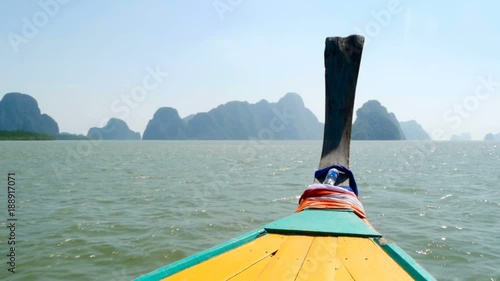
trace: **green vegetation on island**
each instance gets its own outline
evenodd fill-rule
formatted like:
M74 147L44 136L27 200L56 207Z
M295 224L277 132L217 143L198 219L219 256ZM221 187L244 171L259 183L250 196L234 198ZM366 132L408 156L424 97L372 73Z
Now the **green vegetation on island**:
M76 134L64 133L65 132L58 134L55 136L56 140L87 140L89 139L85 136L80 134Z
M0 140L54 140L57 138L56 137L52 135L36 133L23 131L0 131Z
M88 138L82 135L77 135L65 133L54 135L36 133L32 132L22 131L0 131L0 140L88 140Z

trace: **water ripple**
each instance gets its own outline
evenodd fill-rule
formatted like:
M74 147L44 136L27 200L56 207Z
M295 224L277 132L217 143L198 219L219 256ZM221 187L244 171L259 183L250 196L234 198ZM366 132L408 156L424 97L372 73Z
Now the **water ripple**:
M210 247L294 212L299 196L312 179L321 151L321 142L270 142L255 151L239 152L240 142L104 142L94 148L91 154L66 168L61 181L54 173L53 164L65 163L67 147L76 147L77 142L0 142L0 170L19 173L19 237L19 272L13 280L35 280L41 276L46 280L128 280L172 262ZM351 155L351 167L357 175L360 194L369 219L380 232L403 248L439 280L500 280L500 230L497 224L500 201L498 166L500 154L497 143L399 142L354 142Z

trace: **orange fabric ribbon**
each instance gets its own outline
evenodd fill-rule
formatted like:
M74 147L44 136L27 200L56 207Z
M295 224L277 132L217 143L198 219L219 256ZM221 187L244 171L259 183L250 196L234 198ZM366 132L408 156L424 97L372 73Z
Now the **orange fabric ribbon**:
M360 201L354 193L339 187L331 188L326 186L322 187L319 185L314 185L310 188L306 189L299 200L299 205L296 211L297 213L306 209L345 209L352 210L356 215L362 219L366 219L366 215ZM360 204L355 204L354 202L358 203Z

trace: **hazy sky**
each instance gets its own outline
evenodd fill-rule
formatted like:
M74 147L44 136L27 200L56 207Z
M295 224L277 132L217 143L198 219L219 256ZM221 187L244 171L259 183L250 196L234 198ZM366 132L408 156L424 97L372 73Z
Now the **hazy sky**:
M133 130L142 132L158 107L169 106L177 108L182 118L232 100L255 102L264 99L274 102L288 92L298 92L306 104L323 122L324 116L324 75L323 54L325 37L360 33L366 37L356 97L356 109L369 99L377 99L402 121L416 119L436 139L448 139L451 134L470 132L474 139L482 139L487 132L500 132L500 1L400 1L394 0L372 1L274 1L252 0L124 1L43 0L39 1L0 1L0 96L13 91L26 93L37 99L42 112L50 114L58 123L61 131L85 134L90 127L101 126L111 117L122 118Z

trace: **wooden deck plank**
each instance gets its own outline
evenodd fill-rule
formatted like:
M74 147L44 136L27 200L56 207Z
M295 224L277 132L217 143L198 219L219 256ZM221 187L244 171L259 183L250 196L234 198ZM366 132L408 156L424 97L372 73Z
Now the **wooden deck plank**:
M255 240L223 254L203 262L198 265L177 273L161 280L168 281L209 280L227 280L260 261L270 256L279 249L282 244L287 240L287 236L272 234L267 234Z
M315 237L312 243L308 253L297 277L296 280L304 281L309 280L335 280L335 267L337 247L337 237Z
M349 272L345 266L340 260L337 256L335 264L335 279L330 279L332 280L345 281L356 281L353 277ZM377 279L372 279L375 280Z
M263 259L252 265L228 280L229 281L252 281L256 279L262 272L265 269L272 259L273 256L268 256Z
M263 281L291 281L296 280L296 278L309 250L314 238L313 236L300 236L290 236L285 243L283 243L277 253L273 256L271 261L264 270L257 278L256 280Z
M339 237L337 247L337 255L340 261L345 267L354 280L358 281L371 280L393 280L397 281L412 280L414 279L402 268L381 248L373 241L367 238L347 237Z

